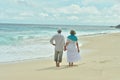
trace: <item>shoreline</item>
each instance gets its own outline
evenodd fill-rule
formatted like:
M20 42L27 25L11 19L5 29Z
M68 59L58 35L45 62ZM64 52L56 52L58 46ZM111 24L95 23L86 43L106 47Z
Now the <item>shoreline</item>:
M19 63L7 64L0 64L0 80L38 80L48 80L48 79L52 80L56 80L60 79L65 80L119 80L120 78L119 76L120 72L120 43L119 45L120 37L120 33L114 33L110 34L104 34L99 36L89 37L79 37L79 39L85 41L84 45L81 46L81 50L84 49L91 49L90 53L88 54L81 54L82 60L76 63L75 64L73 67L68 67L68 64L64 58L62 64L61 62L61 67L55 67L55 63L53 60L53 59L40 60L24 61Z
M120 34L120 32L115 32L117 33L109 33L97 34L83 35L78 36L79 40L79 45L81 49L83 46L84 45L86 45L89 41L84 39L89 38L101 36L115 34ZM18 63L21 62L19 63L24 62L38 60L44 60L49 59L49 60L53 58L54 54L54 52L52 55L47 57L48 56L36 58L26 59L13 61L0 62L0 64L8 64L12 63L10 64L14 63ZM82 50L82 54L90 53L94 50L90 49L84 49L84 48ZM50 51L52 51L55 49L53 48L54 49ZM64 54L66 53L65 51ZM66 56L65 54L64 57Z

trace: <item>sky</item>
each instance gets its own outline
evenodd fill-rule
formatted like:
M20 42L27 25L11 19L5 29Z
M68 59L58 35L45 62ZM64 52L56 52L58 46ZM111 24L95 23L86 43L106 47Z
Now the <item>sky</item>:
M0 23L16 23L33 24L57 24L74 25L116 25L120 24L120 0L0 0Z

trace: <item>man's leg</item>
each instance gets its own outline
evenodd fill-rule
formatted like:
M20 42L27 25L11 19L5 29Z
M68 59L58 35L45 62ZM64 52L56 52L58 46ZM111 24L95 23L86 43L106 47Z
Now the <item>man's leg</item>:
M55 51L54 60L56 63L56 67L58 67L58 51Z
M59 68L61 61L62 63L62 59L63 51L59 51L59 55L58 60L59 64L58 62L58 66Z
M59 51L59 61L61 64L62 60L63 51Z

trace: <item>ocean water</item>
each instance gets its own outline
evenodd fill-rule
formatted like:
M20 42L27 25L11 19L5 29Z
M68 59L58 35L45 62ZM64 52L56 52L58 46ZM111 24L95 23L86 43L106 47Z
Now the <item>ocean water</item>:
M66 38L69 34L69 32L72 28L73 29L75 30L77 34L76 34L77 36L84 35L92 35L108 33L115 33L120 32L120 30L118 29L107 26L93 26L71 25L48 25L30 24L0 24L0 63L9 62L20 61L25 60L45 58L52 57L54 53L54 48L49 42L50 38L55 34L56 34L57 29L61 28L63 30L62 33Z

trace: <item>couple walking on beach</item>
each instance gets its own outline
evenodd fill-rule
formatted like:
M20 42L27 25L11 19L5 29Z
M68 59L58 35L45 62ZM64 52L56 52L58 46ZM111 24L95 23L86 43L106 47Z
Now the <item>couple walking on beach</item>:
M67 51L67 61L69 64L69 66L73 66L73 62L75 62L79 60L80 58L80 53L79 55L80 50L79 49L78 40L76 36L75 37L76 32L73 30L70 31L70 35L67 37L67 41L65 43L65 39L63 35L61 34L62 30L61 29L57 30L58 34L55 35L50 39L50 43L55 46L55 49L54 60L56 63L56 67L60 67L60 62L61 64L62 60L63 51Z

